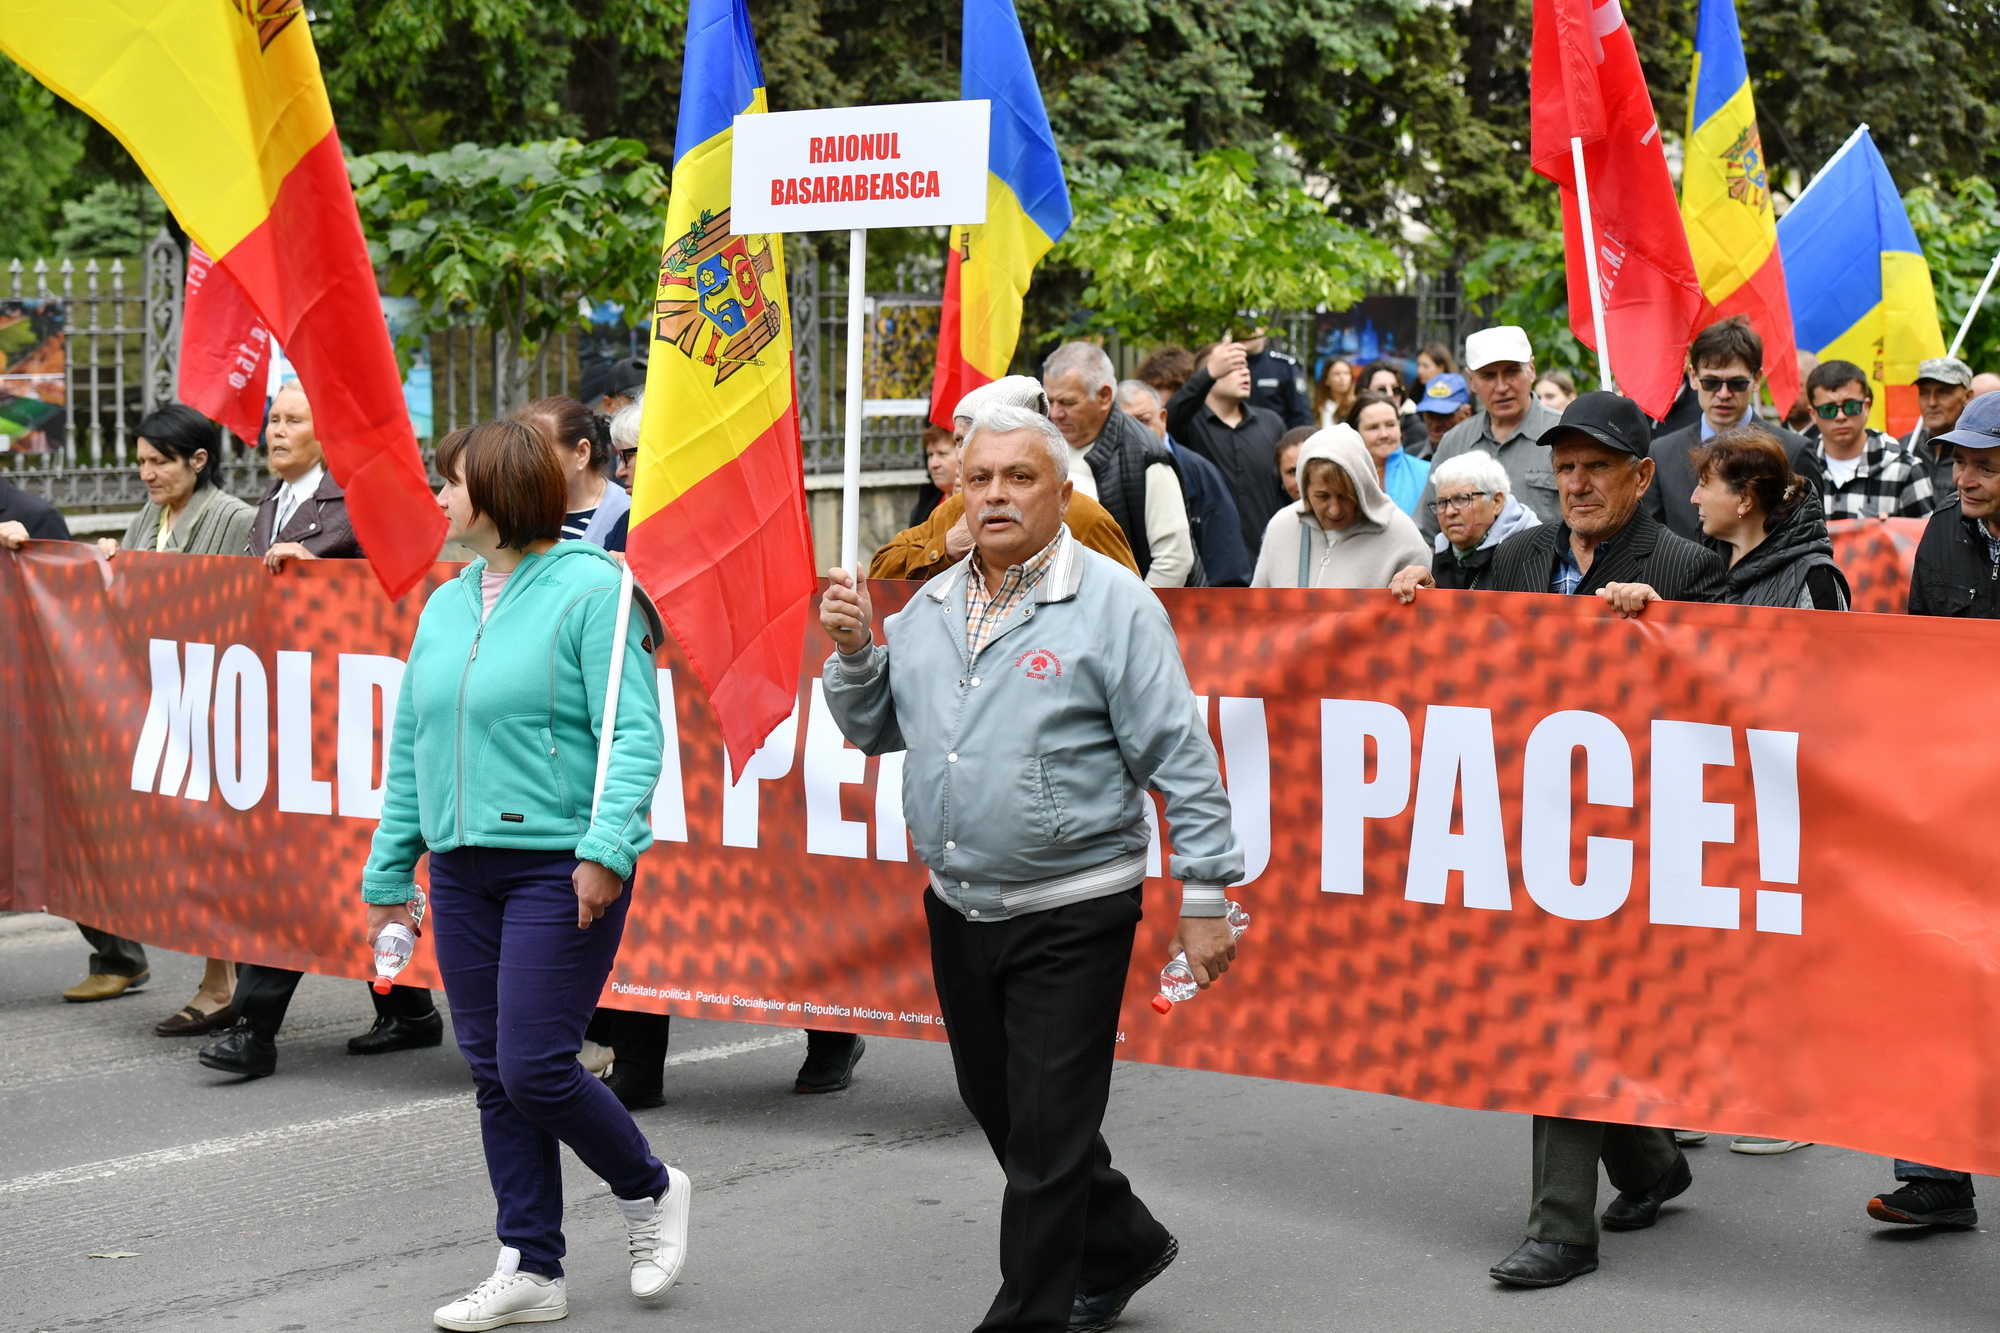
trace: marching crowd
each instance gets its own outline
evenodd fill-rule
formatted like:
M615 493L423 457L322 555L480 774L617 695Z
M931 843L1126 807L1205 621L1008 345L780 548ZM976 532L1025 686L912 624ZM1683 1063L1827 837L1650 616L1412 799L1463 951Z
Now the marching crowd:
M981 1330L1107 1330L1180 1248L1115 1168L1100 1129L1146 866L1145 790L1161 793L1176 834L1168 875L1182 882L1176 943L1205 987L1235 958L1223 893L1244 871L1215 754L1154 587L1383 588L1406 604L1440 589L1594 595L1628 618L1663 600L1843 611L1850 598L1826 526L1835 518L1926 518L1909 599L1913 614L2000 617L2000 385L1950 357L1922 364L1922 425L1900 441L1868 427L1873 395L1865 372L1842 360L1804 367L1804 390L1777 422L1758 415L1764 348L1745 322L1725 319L1694 340L1683 404L1657 427L1629 400L1539 372L1525 332L1503 325L1421 352L1412 384L1394 364L1327 360L1312 384L1262 337L1155 351L1125 380L1096 344L1062 344L1034 377L1013 375L973 390L925 446L929 483L907 528L874 552L870 576L925 581L907 608L878 625L859 571L832 570L820 617L837 648L824 667L825 699L848 740L869 753L905 752L904 818L922 864L934 974L961 1093L1005 1171L1000 1287ZM563 1317L558 1142L611 1184L627 1223L634 1295L649 1299L670 1287L686 1255L690 1180L655 1156L628 1111L660 1104L668 1019L596 1009L618 940L661 751L653 672L633 667L589 821L574 812L571 793L589 790L614 643L607 612L626 529L641 385L628 377L582 399L552 398L444 440L437 456L451 538L475 559L425 606L385 764L384 812L361 890L372 928L413 917L415 860L431 856L432 932L460 1046L474 1073L503 1250L494 1274L435 1314L439 1327L476 1330ZM220 433L191 409L170 405L140 423L137 458L150 501L103 557L128 550L257 556L270 568L361 553L313 434L311 404L294 384L273 398L265 441L272 480L255 507L219 488ZM1598 1266L1598 1229L1644 1229L1693 1179L1684 1149L1705 1134L1535 1116L1526 1238L1490 1272L1510 1286L1556 1286ZM210 958L195 994L156 1030L208 1038L201 1064L246 1078L270 1075L297 972ZM1972 1181L1957 1171L1898 1161L1899 1188L1868 1201L1878 1220L1926 1226L1975 1223ZM427 990L395 987L348 1049L366 1055L440 1044L445 1023ZM478 799L438 778L465 733L543 746L556 763L482 772ZM110 1000L148 981L144 946L85 926L94 954L71 1002ZM865 1045L856 1035L811 1032L798 1092L846 1088ZM1033 621L1036 645L1077 666L1060 694L1004 668L1002 642ZM57 510L0 487L0 545L69 537ZM662 628L642 593L624 651L643 664ZM547 728L518 736L520 698L548 699ZM1774 1155L1807 1144L1739 1136L1733 1151ZM1619 1194L1598 1216L1600 1161ZM472 663L488 631L508 649Z

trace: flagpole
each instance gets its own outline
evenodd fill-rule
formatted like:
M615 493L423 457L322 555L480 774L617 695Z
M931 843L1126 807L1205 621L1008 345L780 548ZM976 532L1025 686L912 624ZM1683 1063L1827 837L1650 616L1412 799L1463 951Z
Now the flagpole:
M858 564L861 434L863 417L864 309L866 298L866 229L856 228L850 232L850 269L848 289L847 365L845 409L845 440L841 548L841 567L858 580L861 575Z
M1995 257L1976 293L1953 339L1947 355L1956 358L1976 316L2000 272L2000 252Z
M604 711L594 784L591 818L593 825L598 815L608 775L620 696L628 628L634 593L634 574L628 558L623 561L615 611L611 655L607 679Z
M1600 283L1597 253L1584 158L1584 140L1577 135L1571 138L1572 157L1577 190L1594 330L1600 369L1600 384L1605 391L1617 392L1610 362L1602 289Z

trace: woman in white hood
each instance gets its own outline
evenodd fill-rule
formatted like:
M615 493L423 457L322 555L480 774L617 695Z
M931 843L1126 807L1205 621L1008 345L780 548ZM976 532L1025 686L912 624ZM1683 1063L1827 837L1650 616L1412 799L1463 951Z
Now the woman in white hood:
M1386 588L1397 571L1414 562L1429 563L1429 549L1413 521L1397 507L1382 488L1374 459L1353 428L1342 424L1318 431L1301 446L1295 469L1302 501L1283 508L1267 523L1251 587Z

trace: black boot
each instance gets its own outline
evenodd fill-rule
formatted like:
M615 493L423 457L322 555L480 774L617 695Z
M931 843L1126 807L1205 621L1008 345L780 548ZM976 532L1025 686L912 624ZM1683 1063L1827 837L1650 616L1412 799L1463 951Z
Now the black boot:
M1118 1321L1130 1299L1142 1288L1160 1275L1178 1257L1178 1241L1169 1235L1165 1246L1158 1256L1133 1277L1107 1291L1095 1293L1076 1292L1068 1325L1069 1333L1107 1333Z
M240 1025L225 1034L216 1042L198 1052L198 1062L207 1067L246 1078L268 1077L275 1072L276 1060L275 1041L259 1036L247 1026Z
M670 1040L670 1016L639 1012L620 1012L611 1033L615 1060L604 1081L628 1110L650 1109L664 1105L664 1063Z
M853 1070L865 1051L865 1040L857 1034L807 1030L808 1054L796 1076L794 1092L816 1094L840 1091L850 1086Z
M1526 1239L1512 1254L1489 1270L1493 1279L1509 1285L1528 1287L1549 1287L1561 1285L1576 1277L1596 1270L1598 1266L1598 1246L1548 1242Z
M1604 1228L1616 1231L1644 1229L1654 1225L1664 1202L1684 1193L1692 1184L1691 1170L1684 1154L1678 1151L1674 1161L1653 1186L1643 1192L1621 1192L1602 1215L1601 1222Z

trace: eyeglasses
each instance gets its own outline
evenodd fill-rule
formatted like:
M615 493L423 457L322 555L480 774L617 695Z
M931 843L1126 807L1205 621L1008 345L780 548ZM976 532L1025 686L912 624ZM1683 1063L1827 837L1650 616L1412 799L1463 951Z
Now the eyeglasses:
M625 465L630 466L635 462L639 452L637 447L619 451L621 460Z
M1750 390L1754 382L1750 377L1733 377L1701 376L1697 381L1701 392L1714 395L1726 387L1732 395L1742 395Z
M1486 498L1492 493L1476 491L1437 499L1429 506L1434 514L1441 514L1457 511L1471 506L1474 502Z
M1831 422L1843 415L1850 417L1864 416L1869 410L1870 405L1867 399L1815 404L1812 410L1820 420Z

